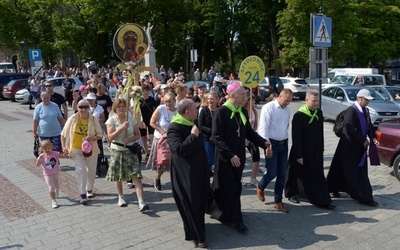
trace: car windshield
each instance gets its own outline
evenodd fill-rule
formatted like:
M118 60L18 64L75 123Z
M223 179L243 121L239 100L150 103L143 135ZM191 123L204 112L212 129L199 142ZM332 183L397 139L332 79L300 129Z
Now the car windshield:
M7 85L8 86L13 86L14 85L16 81L15 80L11 80Z
M349 99L349 100L354 101L358 100L357 99L357 93L358 93L360 89L348 88L350 89L346 89L346 93ZM375 100L387 100L384 97L372 88L366 88L370 91L371 95L374 99Z
M355 77L356 76L337 76L333 78L330 82L330 84L342 84L351 85Z
M400 92L400 88L393 87L391 88L387 87L389 88L386 88L387 92L391 95L394 100L396 96L396 94L399 94Z

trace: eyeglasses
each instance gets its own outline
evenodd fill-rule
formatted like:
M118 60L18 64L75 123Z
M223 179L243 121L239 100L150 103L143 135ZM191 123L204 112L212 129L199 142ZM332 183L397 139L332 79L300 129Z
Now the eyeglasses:
M89 106L78 106L79 109L89 109Z
M53 85L45 85L46 88L53 87Z

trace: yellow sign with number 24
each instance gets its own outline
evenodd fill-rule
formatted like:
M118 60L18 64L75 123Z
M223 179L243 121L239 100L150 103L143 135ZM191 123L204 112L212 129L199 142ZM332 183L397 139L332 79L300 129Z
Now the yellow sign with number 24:
M244 86L248 88L253 88L259 85L262 81L264 77L265 73L265 67L263 62L259 57L255 56L249 56L244 60L242 61L239 72L239 76L241 81L243 85Z

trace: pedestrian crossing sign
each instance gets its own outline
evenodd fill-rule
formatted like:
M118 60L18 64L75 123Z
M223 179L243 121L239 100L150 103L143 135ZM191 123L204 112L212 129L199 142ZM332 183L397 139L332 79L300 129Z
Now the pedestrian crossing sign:
M313 15L312 22L312 40L313 46L320 47L329 47L331 46L332 38L332 19L325 16L315 15Z

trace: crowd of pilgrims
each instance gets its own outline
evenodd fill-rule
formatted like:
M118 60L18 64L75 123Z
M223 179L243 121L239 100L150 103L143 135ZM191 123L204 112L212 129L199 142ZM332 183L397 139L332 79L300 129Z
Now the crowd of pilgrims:
M275 208L281 212L287 213L288 209L282 204L282 191L284 184L286 164L283 169L285 173L275 173L262 169L264 175L259 184L257 178L260 160L260 147L264 149L266 163L274 164L271 157L281 154L276 148L286 145L282 155L287 163L287 132L290 112L286 107L292 101L292 92L286 89L278 95L271 95L268 101L271 105L265 105L261 112L261 120L286 119L277 121L283 123L284 136L278 140L274 139L265 123L261 124L263 132L256 133L259 120L255 102L258 92L245 89L232 74L225 79L212 68L201 73L197 69L193 76L194 80L206 80L210 83L208 87L204 82L195 83L188 87L185 83L185 77L182 68L176 73L161 66L157 75L151 72L141 75L139 83L141 87L140 108L141 117L134 119L132 113L125 112L135 103L128 103L120 97L128 80L128 71L111 68L89 69L80 70L72 68L65 72L56 68L45 72L46 78L57 76L79 77L83 83L67 101L77 114L67 119L66 126L71 124L71 120L89 117L85 110L97 117L94 135L90 137L97 141L101 157L104 157L103 142L110 148L110 166L106 175L106 181L115 182L118 195L118 206L126 207L121 184L125 182L128 188L136 188L139 205L139 211L143 212L150 208L144 201L140 164L155 171L154 186L156 190L163 190L162 175L170 170L173 194L183 221L185 230L185 240L192 240L197 247L206 248L204 226L204 214L206 210L213 218L225 223L232 223L241 234L249 229L244 225L240 207L241 179L244 166L245 148L250 152L252 162L250 183L256 187L257 197L264 202L264 190L270 181L276 177L282 182L279 187L275 183ZM306 130L291 131L299 135L307 131L314 133L316 128L321 134L318 141L313 142L320 151L317 156L315 173L319 176L314 180L308 174L303 187L308 196L311 203L323 208L333 209L323 173L322 153L323 145L322 113L317 107L318 93L311 92L307 94L306 102L295 115L298 129L304 124ZM299 203L296 178L302 177L293 166L287 178L293 180L285 185L286 196L291 202ZM88 177L92 180L85 194L85 180L80 180L81 198L80 203L86 205L89 198L93 198L94 177ZM74 130L68 130L65 126L61 134L62 149L60 157L71 153L74 149L65 145L66 139ZM140 143L143 155L134 155L124 146L131 146L135 141ZM271 110L279 108L282 116L263 117ZM49 187L52 200L59 191ZM190 146L187 152L178 152L186 143ZM322 188L324 194L315 193L316 197L310 196L314 191ZM96 175L101 176L99 165L100 157L97 162ZM292 147L291 155L304 149ZM164 141L170 144L171 150L162 147ZM101 106L103 112L94 112L97 106ZM84 170L88 175L96 173L92 170ZM78 160L74 160L76 164L88 164ZM338 190L329 190L339 197ZM48 151L54 147L50 144L46 144ZM194 186L199 187L205 190L192 190ZM309 183L320 187L307 187ZM171 154L176 166L169 159ZM196 116L192 116L194 104ZM297 165L296 160L288 165ZM214 176L211 186L209 178ZM102 131L98 132L96 127L101 127ZM232 166L238 170L231 171ZM196 152L192 152L194 148L198 148ZM198 170L204 168L203 172Z

